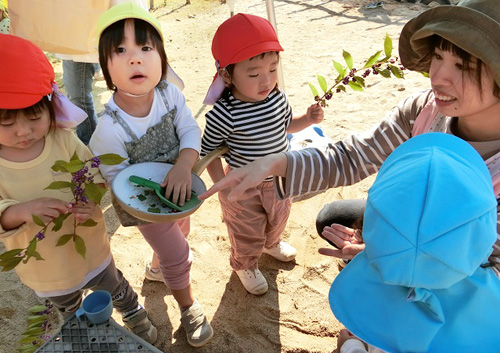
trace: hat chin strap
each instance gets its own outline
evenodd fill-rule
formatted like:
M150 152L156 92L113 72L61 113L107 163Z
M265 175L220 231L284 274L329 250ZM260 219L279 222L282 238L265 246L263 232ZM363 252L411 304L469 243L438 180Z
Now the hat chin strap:
M126 91L120 90L121 93L129 97L137 98L146 96L149 92L143 93L145 94L140 94L138 95L127 92Z

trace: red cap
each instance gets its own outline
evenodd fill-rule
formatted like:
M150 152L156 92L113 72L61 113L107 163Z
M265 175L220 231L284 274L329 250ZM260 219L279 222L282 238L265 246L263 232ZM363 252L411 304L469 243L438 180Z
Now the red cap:
M53 92L52 83L55 80L54 71L50 63L42 51L32 43L24 39L12 35L0 34L0 65L2 73L0 80L0 109L19 109L28 107L33 105L40 101L43 97Z
M215 34L212 43L212 53L216 61L216 67L217 69L246 60L262 53L274 51L283 51L273 27L270 22L261 17L252 15L239 13L231 17L220 25ZM213 105L220 97L225 87L224 80L216 73L204 100L204 104Z
M212 54L217 62L222 69L228 65L240 62L265 52L276 51L283 51L273 27L270 22L261 17L252 15L239 13L228 19L220 25L214 36L212 43Z

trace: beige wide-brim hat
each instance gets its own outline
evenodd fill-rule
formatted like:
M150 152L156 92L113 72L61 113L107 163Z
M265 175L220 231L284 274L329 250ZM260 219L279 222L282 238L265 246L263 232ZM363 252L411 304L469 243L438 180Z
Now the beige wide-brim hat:
M438 35L456 45L467 52L480 59L489 66L493 73L496 82L500 87L500 0L461 0L456 6L450 5L437 6L422 13L407 23L402 30L399 41L399 52L402 64L408 69L425 72L429 72L429 63L423 60L429 51L429 40L432 35Z

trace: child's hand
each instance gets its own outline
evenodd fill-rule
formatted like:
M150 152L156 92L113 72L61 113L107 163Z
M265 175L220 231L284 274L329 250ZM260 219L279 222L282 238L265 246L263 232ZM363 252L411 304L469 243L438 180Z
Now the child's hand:
M97 205L93 202L89 200L86 204L82 203L78 203L72 206L70 210L70 212L74 214L75 220L80 223L90 219Z
M351 228L338 224L332 224L331 226L327 226L323 229L322 236L336 245L339 249L323 248L319 249L319 253L344 259L351 259L364 249L365 245L362 239L360 230Z
M341 352L341 348L346 341L350 339L357 339L357 337L353 335L346 329L342 329L339 334L338 338L337 339L337 352L339 353Z
M170 199L174 203L180 206L184 206L185 202L190 200L191 196L191 169L183 163L176 163L170 170L167 174L161 186L166 188L165 197Z
M307 110L306 114L306 118L308 122L310 125L315 124L317 124L323 121L324 117L324 112L322 107L318 104L312 104Z
M68 213L71 207L71 204L55 198L43 197L8 207L8 210L16 213L19 220L19 225L23 223L29 223L33 221L32 215L36 215L38 217L46 224L59 216L59 215Z

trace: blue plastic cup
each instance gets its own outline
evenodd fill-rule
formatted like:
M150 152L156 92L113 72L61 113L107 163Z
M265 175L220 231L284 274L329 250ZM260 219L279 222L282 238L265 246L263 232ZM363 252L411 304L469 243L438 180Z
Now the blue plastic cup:
M110 293L104 290L97 290L90 294L84 299L82 304L80 308L76 311L76 315L79 321L83 315L88 321L94 324L99 324L107 321L110 319L113 309L112 299Z

